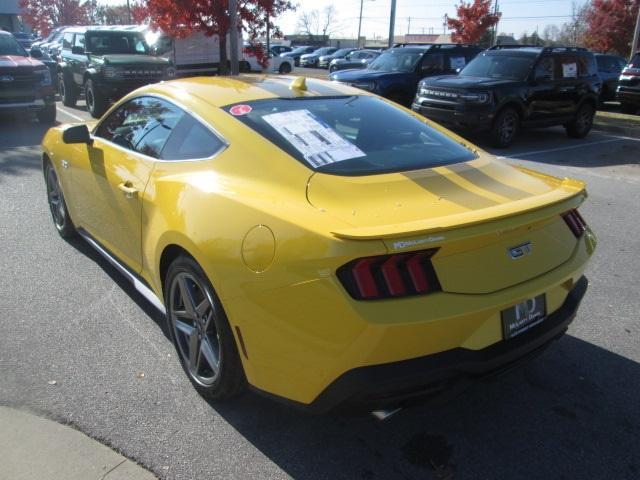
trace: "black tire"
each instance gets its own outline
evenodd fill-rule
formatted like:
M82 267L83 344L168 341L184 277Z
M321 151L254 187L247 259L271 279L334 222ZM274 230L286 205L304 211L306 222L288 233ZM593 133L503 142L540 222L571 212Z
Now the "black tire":
M251 68L250 64L246 61L240 61L239 64L239 71L242 73L249 73L251 72Z
M495 148L507 148L512 144L519 131L520 123L520 118L518 112L513 108L507 107L501 111L494 119L489 135L491 143Z
M67 78L62 72L59 76L58 86L59 92L63 105L69 107L73 107L76 105L78 97L78 92L76 87L71 80Z
M279 73L282 74L287 74L291 72L292 71L291 64L287 62L283 62L280 66L279 69Z
M194 259L186 255L181 255L172 262L167 272L164 283L167 327L184 371L196 389L203 397L214 400L224 400L232 397L243 391L246 385L246 380L234 337L220 301L204 272Z
M39 122L44 125L53 125L56 121L56 116L57 112L55 103L51 105L47 105L36 113Z
M586 137L590 131L592 127L595 114L595 109L593 105L589 103L585 103L580 106L574 120L564 126L569 137L578 139Z
M49 161L45 161L44 166L44 175L48 201L54 225L61 237L67 239L76 236L76 231L68 211L62 190L57 175L53 166Z
M336 71L338 69L334 66L330 66L329 69L329 73L332 73Z
M621 103L621 109L622 113L629 114L635 114L638 108L634 105L626 103Z
M108 99L95 87L94 82L90 77L85 84L85 97L87 109L93 118L100 118L107 109L108 107Z

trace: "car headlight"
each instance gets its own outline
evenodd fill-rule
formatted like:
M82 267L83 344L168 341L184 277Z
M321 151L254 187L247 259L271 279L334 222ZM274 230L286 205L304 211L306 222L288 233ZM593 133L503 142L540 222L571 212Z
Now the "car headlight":
M165 76L168 78L174 78L176 75L176 69L172 66L165 68Z
M52 79L50 71L47 69L43 69L45 70L38 70L34 73L42 75L41 85L44 86L48 86L52 84Z
M370 82L355 82L351 83L351 86L365 90L372 91L376 90L376 83L372 81Z
M463 93L459 95L459 99L460 99L466 102L473 103L478 103L480 104L488 102L490 97L488 93L482 92L475 92L473 93Z
M112 66L107 66L103 67L102 72L105 78L114 78L119 76L121 72L122 71L117 68Z

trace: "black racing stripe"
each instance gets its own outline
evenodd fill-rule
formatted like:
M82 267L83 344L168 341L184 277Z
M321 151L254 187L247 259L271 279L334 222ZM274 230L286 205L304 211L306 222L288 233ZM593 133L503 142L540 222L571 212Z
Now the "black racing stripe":
M479 187L501 195L512 200L518 200L532 196L527 192L501 182L495 178L488 175L479 169L472 167L467 164L453 165L447 167L447 168L469 182Z

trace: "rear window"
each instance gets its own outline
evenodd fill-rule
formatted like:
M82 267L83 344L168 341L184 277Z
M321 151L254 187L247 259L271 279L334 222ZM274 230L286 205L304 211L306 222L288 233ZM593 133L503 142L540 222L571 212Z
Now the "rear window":
M345 96L262 100L227 106L225 110L246 125L313 170L325 173L349 176L367 175L416 170L467 161L476 158L475 153L406 112L378 98L366 96Z

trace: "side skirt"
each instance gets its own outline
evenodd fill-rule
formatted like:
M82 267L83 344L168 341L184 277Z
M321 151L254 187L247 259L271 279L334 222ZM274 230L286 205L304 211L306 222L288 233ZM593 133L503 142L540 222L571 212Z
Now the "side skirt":
M144 280L132 272L113 255L86 231L78 227L77 231L80 236L126 278L131 281L135 289L157 309L164 315L166 311L164 304L157 296Z

